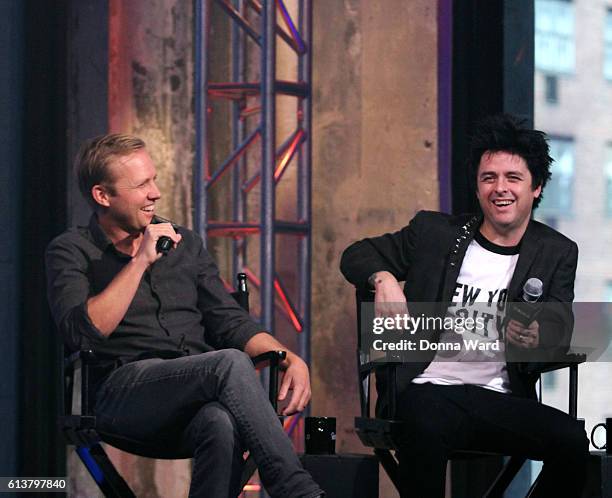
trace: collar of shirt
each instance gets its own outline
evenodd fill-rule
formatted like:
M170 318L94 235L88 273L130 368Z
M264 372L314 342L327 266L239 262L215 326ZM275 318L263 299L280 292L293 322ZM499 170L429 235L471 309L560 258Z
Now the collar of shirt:
M103 230L98 221L97 214L93 213L90 218L88 227L93 239L94 243L103 251L107 249L109 245L114 247L113 243Z
M109 251L113 252L117 257L130 260L132 256L118 250L104 231L101 226L98 219L97 214L93 213L90 218L88 228L94 243L102 252Z

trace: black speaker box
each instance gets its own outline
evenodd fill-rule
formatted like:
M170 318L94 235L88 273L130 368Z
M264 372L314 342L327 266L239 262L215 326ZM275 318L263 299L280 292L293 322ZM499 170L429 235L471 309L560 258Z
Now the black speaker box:
M584 498L612 498L612 454L608 454L604 451L592 451L590 456L588 474L586 488L582 496Z
M379 466L376 456L357 454L313 455L306 454L299 456L305 468L326 493L326 498L378 498L379 480Z

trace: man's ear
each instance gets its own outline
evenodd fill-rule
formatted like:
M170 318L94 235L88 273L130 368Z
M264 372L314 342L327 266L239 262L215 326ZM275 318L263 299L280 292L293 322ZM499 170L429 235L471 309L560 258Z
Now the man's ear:
M534 199L537 199L540 195L542 190L542 186L540 185L533 191Z
M91 194L95 202L100 205L107 208L110 204L109 199L109 194L106 188L98 184L93 186L91 190Z

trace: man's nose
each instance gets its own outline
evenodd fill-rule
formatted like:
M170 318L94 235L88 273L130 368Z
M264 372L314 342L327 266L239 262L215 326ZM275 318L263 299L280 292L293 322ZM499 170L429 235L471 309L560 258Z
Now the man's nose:
M507 191L507 183L505 179L501 177L496 180L495 186L495 190L498 192L503 192Z
M155 182L152 182L152 187L149 193L149 198L152 199L158 199L161 197L161 193L157 186Z

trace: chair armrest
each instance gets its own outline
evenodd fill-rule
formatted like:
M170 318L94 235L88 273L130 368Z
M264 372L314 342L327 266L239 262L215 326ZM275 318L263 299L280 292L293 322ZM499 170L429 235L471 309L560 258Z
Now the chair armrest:
M543 373L549 372L565 368L569 368L569 388L568 411L569 415L575 418L577 417L578 395L578 364L586 362L586 354L580 353L568 353L557 362L544 362L528 363L524 368L524 373L541 375ZM540 399L541 397L541 389L540 391Z
M64 358L64 367L66 370L80 368L84 364L88 364L94 362L97 358L95 354L92 350L80 350L70 354L70 355Z
M270 369L269 376L269 400L272 405L274 410L277 411L278 403L278 376L280 364L286 357L287 355L286 351L282 351L269 351L256 356L251 359L255 367L256 366L266 366L261 364L267 363Z
M396 407L396 396L397 392L396 385L396 371L399 363L394 361L386 362L378 360L360 364L358 359L359 388L360 402L360 412L362 418L369 418L371 409L370 382L371 375L382 369L386 370L386 387L385 392L388 404L389 418L394 418Z
M385 365L387 365L383 362L375 362L371 361L358 366L360 375L371 374L376 368Z
M256 366L260 363L266 362L270 362L270 367L278 367L281 362L285 359L287 354L286 351L282 351L269 351L256 356L252 358L252 363Z
M65 416L86 416L91 415L90 399L89 392L90 371L89 367L97 361L95 353L91 350L79 350L64 357L63 369L64 385L64 410Z
M533 362L525 364L524 372L531 374L540 374L560 369L574 366L586 362L586 354L580 353L567 353L564 357L559 359L559 361L551 362Z

